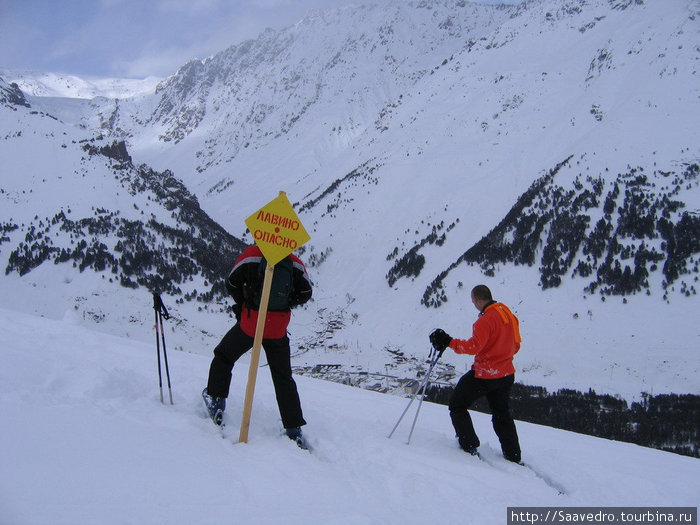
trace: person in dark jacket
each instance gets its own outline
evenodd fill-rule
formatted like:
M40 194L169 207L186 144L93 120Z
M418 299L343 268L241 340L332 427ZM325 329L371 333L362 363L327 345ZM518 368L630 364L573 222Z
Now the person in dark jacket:
M478 319L473 325L472 337L468 340L454 339L440 329L434 331L430 337L431 342L441 351L448 347L460 354L475 355L472 369L458 381L449 403L450 416L460 445L463 450L476 455L480 442L474 430L468 409L479 398L485 396L492 412L492 424L500 442L503 454L506 459L517 463L521 463L521 452L515 424L509 408L511 388L514 383L515 371L513 364L513 356L519 351L521 342L518 319L505 304L493 300L490 289L484 285L478 285L471 291L471 301L480 313Z
M237 360L253 346L258 314L253 298L254 293L259 295L262 283L258 276L263 255L259 248L254 245L249 247L239 256L226 280L226 286L235 301L234 310L238 321L226 334L214 350L214 356L210 366L207 386L203 393L207 405L219 408L222 416L232 377L232 370ZM312 297L312 285L304 264L292 253L289 257L292 268L292 285L286 306L278 311L267 310L262 343L268 362L283 426L288 436L298 442L301 438L301 428L305 423L296 384L292 376L289 339L287 335L287 327L291 318L291 308L305 303ZM220 416L215 422L221 424ZM279 271L277 263L275 273Z

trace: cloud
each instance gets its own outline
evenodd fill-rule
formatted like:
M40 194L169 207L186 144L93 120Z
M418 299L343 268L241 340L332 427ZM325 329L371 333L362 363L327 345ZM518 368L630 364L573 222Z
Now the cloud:
M352 4L384 3L390 0L105 0L75 0L55 2L44 0L0 0L0 67L89 75L143 78L147 76L170 76L188 61L196 58L203 59L236 44L255 37L267 27L278 29L297 23L311 8L330 9ZM483 3L495 3L503 0L479 0ZM512 4L522 0L505 0Z

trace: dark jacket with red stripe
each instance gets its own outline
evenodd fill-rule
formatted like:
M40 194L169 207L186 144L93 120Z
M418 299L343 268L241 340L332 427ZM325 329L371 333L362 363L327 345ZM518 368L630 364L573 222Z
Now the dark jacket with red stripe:
M251 337L255 336L258 315L258 311L248 307L245 300L245 291L251 280L251 276L255 275L263 256L261 251L256 244L247 248L237 259L231 272L226 280L226 287L236 303L241 307L240 325L242 330ZM291 308L305 303L312 297L312 284L305 267L301 260L295 254L289 254L293 264L293 288L290 298L290 308L284 311L267 311L263 336L265 338L278 339L284 337L291 318Z

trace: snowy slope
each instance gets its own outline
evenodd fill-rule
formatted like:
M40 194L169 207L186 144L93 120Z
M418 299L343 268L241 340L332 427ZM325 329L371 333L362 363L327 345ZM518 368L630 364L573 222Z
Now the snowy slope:
M0 374L0 411L3 415L3 430L0 434L0 522L16 525L251 523L393 524L454 523L505 524L507 506L698 506L700 460L523 423L518 424L525 461L539 473L501 460L496 452L497 442L486 415L474 415L488 463L464 454L455 446L446 407L424 402L410 446L405 444L409 424L405 423L390 440L386 437L407 400L302 377L298 383L308 425L305 430L315 448L313 454L302 451L283 436L264 358L259 375L248 444L235 444L247 374L247 362L236 366L225 440L206 417L199 397L209 365L208 357L170 350L169 359L175 405L160 405L154 346L85 329L70 315L57 321L0 309L0 331L3 335Z

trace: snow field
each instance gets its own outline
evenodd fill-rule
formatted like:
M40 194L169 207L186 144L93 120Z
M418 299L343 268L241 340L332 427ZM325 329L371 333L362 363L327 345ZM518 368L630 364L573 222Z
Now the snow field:
M505 523L507 506L697 506L700 460L520 422L518 426L524 458L537 472L501 460L488 415L474 414L475 425L482 440L482 460L464 454L454 441L446 407L424 402L410 446L406 444L415 402L391 440L386 437L409 400L304 377L296 377L308 423L304 430L314 449L312 454L301 450L283 436L271 383L263 358L259 372L248 444L236 444L248 369L246 361L235 366L224 435L208 421L200 396L209 366L209 357L171 350L168 354L175 405L159 403L155 346L88 330L68 320L56 321L0 309L0 328L4 336L0 374L0 408L4 423L0 438L3 467L0 476L0 514L3 523L24 524L223 523L327 523L331 524L452 523Z

